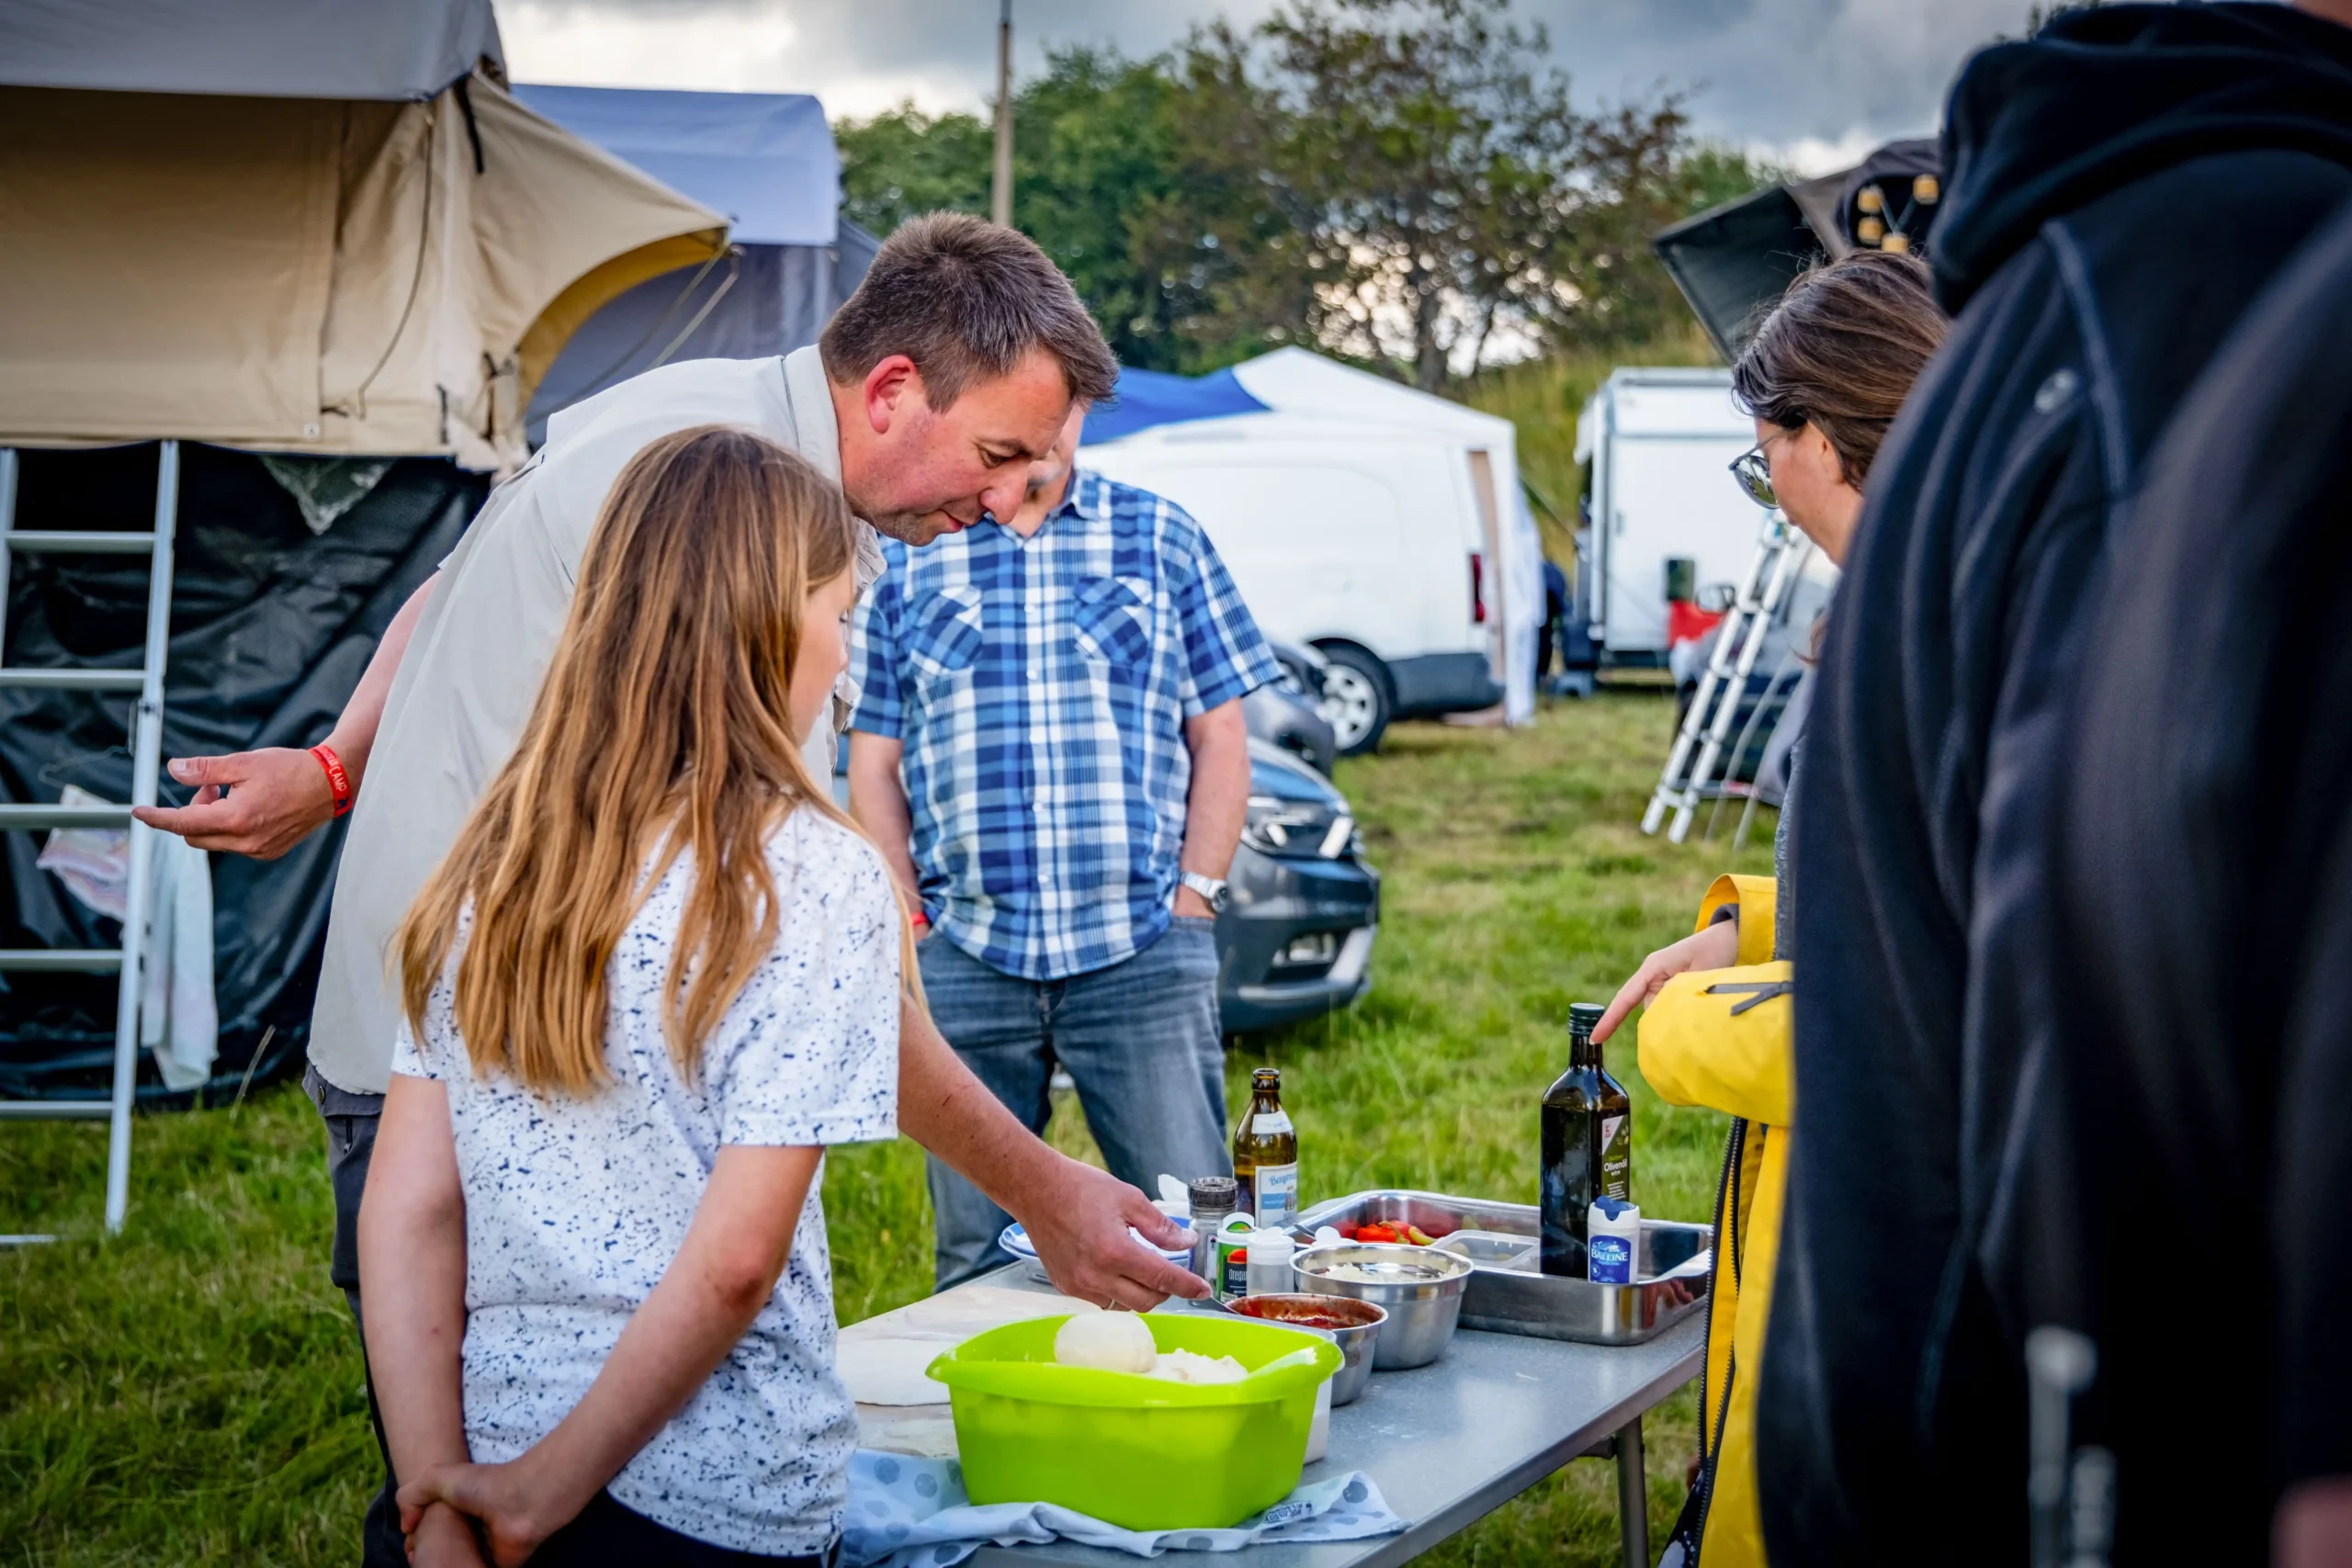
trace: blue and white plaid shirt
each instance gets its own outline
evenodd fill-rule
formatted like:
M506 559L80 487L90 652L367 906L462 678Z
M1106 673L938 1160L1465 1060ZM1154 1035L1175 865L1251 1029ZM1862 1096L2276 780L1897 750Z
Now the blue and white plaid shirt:
M1080 470L1062 503L1030 538L988 523L917 550L886 539L886 571L856 612L851 664L863 688L850 728L903 740L902 770L912 817L912 852L925 907L940 934L1001 972L1039 981L1100 969L1141 951L1166 930L1179 877L1191 768L1183 722L1277 678L1278 665L1205 535L1185 512L1158 496Z

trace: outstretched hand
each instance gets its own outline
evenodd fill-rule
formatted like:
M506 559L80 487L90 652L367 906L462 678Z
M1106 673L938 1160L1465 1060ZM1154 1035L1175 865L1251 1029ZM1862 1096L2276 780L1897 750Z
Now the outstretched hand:
M1208 1292L1199 1277L1138 1244L1128 1233L1130 1226L1156 1245L1172 1249L1188 1245L1192 1233L1162 1214L1139 1190L1076 1160L1064 1160L1060 1182L1019 1217L1056 1287L1067 1295L1102 1305L1146 1311L1172 1295L1197 1299Z
M1617 993L1592 1031L1594 1043L1604 1043L1636 1006L1646 1006L1673 976L1683 973L1730 967L1737 962L1739 931L1736 922L1724 919L1648 955Z
M479 1521L492 1568L520 1568L545 1540L575 1517L581 1505L550 1497L523 1461L495 1464L451 1464L432 1467L400 1488L397 1496L403 1532L414 1539L437 1503Z
M182 837L198 849L232 852L264 860L277 859L333 818L334 795L319 761L303 749L274 748L220 756L173 759L166 767L179 784L200 786L187 807L135 807L133 815L152 827Z

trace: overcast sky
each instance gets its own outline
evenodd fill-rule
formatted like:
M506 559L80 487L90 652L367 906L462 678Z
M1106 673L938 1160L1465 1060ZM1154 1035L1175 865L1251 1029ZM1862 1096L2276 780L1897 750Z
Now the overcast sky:
M1548 25L1554 55L1586 107L1667 85L1696 90L1691 110L1702 133L1771 152L1814 173L1845 165L1883 140L1933 131L1945 89L1968 51L1999 32L2021 32L2030 0L1517 0L1516 14ZM518 81L816 93L832 116L870 114L907 97L929 110L979 109L993 80L997 0L500 0L498 11L512 75ZM1272 10L1273 0L1014 0L1018 73L1040 70L1046 42L1108 42L1131 54L1150 54L1179 40L1192 24L1221 14L1246 24Z

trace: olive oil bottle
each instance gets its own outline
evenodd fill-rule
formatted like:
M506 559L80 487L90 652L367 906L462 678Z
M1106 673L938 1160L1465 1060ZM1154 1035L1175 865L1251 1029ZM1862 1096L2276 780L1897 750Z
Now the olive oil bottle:
M1569 1008L1570 1066L1544 1095L1541 1110L1542 1166L1540 1266L1544 1274L1585 1278L1588 1215L1592 1201L1604 1196L1630 1201L1632 1123L1628 1093L1604 1069L1600 1049L1591 1039L1591 1031L1606 1010L1599 1003L1576 1003Z
M1280 1070L1258 1067L1253 1073L1251 1103L1241 1118L1233 1144L1233 1171L1239 1189L1238 1212L1253 1215L1261 1228L1288 1227L1299 1212L1297 1134L1280 1102Z

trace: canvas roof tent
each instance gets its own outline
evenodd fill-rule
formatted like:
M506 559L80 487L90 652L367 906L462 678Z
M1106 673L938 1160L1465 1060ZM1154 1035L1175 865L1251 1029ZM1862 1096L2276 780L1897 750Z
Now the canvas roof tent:
M478 470L510 467L524 458L523 408L572 330L609 299L647 277L721 254L725 220L519 105L503 86L495 25L486 0L384 6L367 0L15 0L0 16L0 441L27 446L179 438L319 455L443 455Z
M159 440L181 439L161 736L165 755L311 744L328 731L393 613L461 536L496 469L524 459L520 414L530 385L579 320L637 280L724 251L724 219L523 107L503 90L495 22L485 0L11 0L0 7L0 488L14 469L17 528L137 536L158 513ZM337 824L269 863L218 855L210 867L219 1049L209 1090L222 1100L300 1054L342 829ZM151 572L143 556L17 553L6 583L5 668L139 671ZM120 699L15 682L0 690L0 804L43 806L73 784L115 803L134 797ZM84 1098L107 1078L118 1015L112 977L64 972L0 974L0 1096ZM105 949L118 930L36 865L37 833L0 833L0 949Z
M824 323L863 277L878 242L839 214L839 158L821 105L810 96L669 91L518 85L514 93L527 107L729 218L733 247L728 256L648 279L610 301L581 326L539 387L527 414L533 440L541 440L548 414L662 363L700 357L750 358L783 354L815 341Z
M1287 444L1325 447L1332 441L1385 433L1457 444L1468 453L1494 601L1501 612L1488 625L1498 633L1489 661L1505 692L1505 714L1515 723L1532 716L1534 637L1543 605L1541 546L1532 517L1521 504L1516 461L1516 431L1510 423L1304 350L1289 346L1204 378L1191 378L1132 370L1122 372L1116 401L1089 412L1084 441L1092 448L1172 425L1276 450ZM1344 531L1334 538L1334 548L1346 549Z
M1759 310L1775 301L1800 270L1820 259L1842 257L1859 246L1918 249L1927 244L1939 204L1939 153L1937 141L1925 139L1887 143L1853 168L1738 197L1658 232L1652 244L1724 357L1735 360Z

